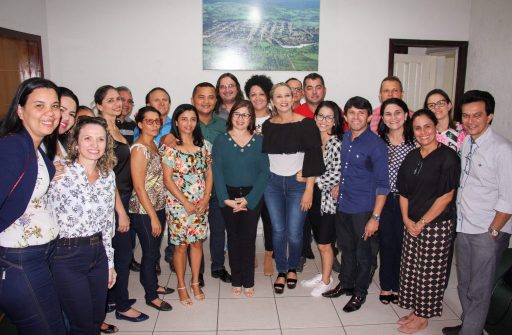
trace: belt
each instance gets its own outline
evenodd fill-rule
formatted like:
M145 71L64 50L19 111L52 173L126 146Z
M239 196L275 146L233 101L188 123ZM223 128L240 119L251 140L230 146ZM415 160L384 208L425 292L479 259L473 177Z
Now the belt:
M99 232L93 235L85 237L65 238L59 238L57 241L57 246L91 246L96 245L102 243L102 234L103 233Z

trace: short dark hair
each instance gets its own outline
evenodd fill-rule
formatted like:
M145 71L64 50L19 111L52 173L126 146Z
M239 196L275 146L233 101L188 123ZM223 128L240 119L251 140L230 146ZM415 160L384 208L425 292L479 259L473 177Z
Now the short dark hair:
M347 115L348 108L349 109L353 107L359 109L363 109L367 111L369 117L372 113L372 106L370 102L366 99L362 97L358 96L354 96L347 101L344 107L344 114Z
M159 90L164 92L167 96L170 102L171 100L171 98L169 94L164 88L160 87L155 87L148 92L145 97L145 103L148 104L149 104L150 96L152 93Z
M135 121L137 125L137 126L140 130L140 126L139 128L138 123L143 121L145 116L148 112L152 112L157 113L161 118L161 113L155 108L151 106L145 106L140 108L135 116Z
M486 113L487 115L494 114L495 106L495 100L493 96L489 92L485 91L477 90L471 90L466 92L465 92L462 98L462 105L471 103L476 102L484 102L485 106Z
M325 86L324 80L322 76L320 74L316 73L313 72L305 76L303 81L303 85L304 89L306 85L306 80L308 79L313 80L320 79L322 85Z
M270 90L272 89L273 83L270 77L263 75L253 75L253 76L249 78L245 84L244 89L247 98L249 99L249 97L250 91L253 86L257 86L261 88L266 96L268 101L270 101Z
M287 84L291 81L293 80L298 81L301 85L302 88L302 82L298 79L294 77L292 77L288 79L284 82Z
M59 98L65 97L69 97L70 98L75 102L77 110L78 110L79 105L79 101L78 97L74 94L74 92L69 89L65 87L58 87Z
M314 116L316 117L320 111L320 109L326 107L332 110L333 111L334 119L334 124L331 130L331 134L329 135L334 135L341 139L343 135L343 124L341 116L342 113L341 108L333 101L325 100L321 102L320 102L315 111Z
M256 116L255 115L254 107L253 107L251 102L247 100L242 100L235 102L235 103L231 109L227 121L227 129L228 131L233 129L233 116L235 111L241 108L247 108L249 112L250 117L250 121L247 130L252 134L253 134L256 128L255 123Z
M192 97L193 97L198 89L201 88L209 87L214 89L215 91L215 86L212 84L208 82L201 82L195 86L193 90Z
M379 92L382 90L383 83L386 81L391 81L396 82L398 83L400 87L400 91L403 92L403 86L401 80L396 76L387 76L382 80L380 85Z
M428 109L420 109L414 113L411 120L411 124L413 124L415 119L421 116L425 116L429 118L433 122L436 127L438 123L438 121L434 113Z
M180 104L175 110L172 117L172 124L171 133L177 140L177 144L182 144L182 139L179 130L177 126L177 122L180 115L187 111L192 111L195 113L197 121L196 126L193 131L193 144L201 148L204 144L204 139L201 131L199 117L197 109L193 105L189 104Z
M409 114L409 109L406 103L402 99L396 98L390 98L383 102L380 108L380 112L381 118L378 125L378 135L389 145L390 143L388 135L389 133L389 128L384 122L382 117L384 113L385 108L389 105L393 104L399 106L403 110L406 115L406 119L403 128L404 128L403 135L404 139L406 143L414 143L414 137L412 129L412 123L411 118Z
M29 96L35 90L39 88L48 88L54 90L59 98L60 98L57 85L51 81L43 78L36 77L30 78L22 82L18 87L15 95L12 100L6 115L0 122L0 136L4 136L12 132L17 132L21 131L23 127L22 122L17 113L18 105L25 106Z

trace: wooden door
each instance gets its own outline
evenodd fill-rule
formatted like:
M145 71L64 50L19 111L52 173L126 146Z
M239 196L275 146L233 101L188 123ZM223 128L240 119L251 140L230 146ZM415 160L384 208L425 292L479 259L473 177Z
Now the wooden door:
M28 34L3 28L0 28L0 119L2 119L6 113L18 86L24 80L33 77L44 77L43 71L41 41L41 37L36 35Z

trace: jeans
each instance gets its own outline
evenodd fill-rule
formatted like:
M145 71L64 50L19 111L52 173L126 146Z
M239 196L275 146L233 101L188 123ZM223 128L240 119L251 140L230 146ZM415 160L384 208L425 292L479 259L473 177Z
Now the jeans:
M156 212L162 228L162 232L157 238L152 235L151 221L150 218L147 214L130 214L131 220L132 228L136 233L140 242L142 252L140 278L140 282L145 289L145 301L151 301L158 298L157 290L158 286L158 280L155 268L157 262L160 257L160 246L163 232L165 228L165 209L162 209Z
M108 262L105 250L100 237L99 241L92 245L78 245L57 246L51 270L56 283L58 296L65 314L70 324L71 335L81 334L86 335L100 333L100 326L105 317L105 305L108 287Z
M16 326L20 335L64 335L66 331L57 294L56 286L50 271L50 265L55 246L55 240L46 244L21 248L8 248L0 247L0 308Z
M304 220L307 212L303 212L301 208L301 201L305 188L305 183L297 182L295 175L289 176L281 176L271 173L264 194L266 204L271 218L273 239L274 255L278 272L282 273L292 269L297 269L300 259L302 249L303 229Z
M218 201L214 188L212 191L212 195L209 202L209 212L208 216L210 232L210 253L212 258L211 271L218 271L224 269L224 264L225 258L224 251L226 238L225 228L225 224Z
M114 251L114 267L117 274L117 280L112 290L115 297L116 309L119 312L127 312L131 307L129 303L128 281L129 279L129 269L133 255L133 248L131 236L131 232L130 231L123 233L117 231L118 223L118 217L116 212L116 231L114 236L112 239L112 244ZM123 205L128 214L128 210L129 200L131 196L131 192L124 192L120 194Z
M387 196L385 205L382 211L379 227L380 257L380 264L379 275L381 290L388 291L398 292L399 288L400 268L400 264L402 249L402 241L404 230L404 225L400 209L399 198L399 194L391 193Z
M338 242L342 252L341 259L341 271L339 275L340 282L344 288L354 289L354 294L360 296L366 296L369 285L371 280L370 275L372 263L372 246L373 240L379 237L374 235L365 241L363 239L364 229L372 214L372 212L349 214L337 211L338 220L336 222L336 231Z
M478 234L468 234L459 232L457 235L457 257L458 293L463 312L462 318L463 322L459 335L465 335L482 334L486 319L490 303L492 292L494 286L496 266L499 264L504 251L508 247L511 235L507 233L500 233L496 241L492 239L488 233Z

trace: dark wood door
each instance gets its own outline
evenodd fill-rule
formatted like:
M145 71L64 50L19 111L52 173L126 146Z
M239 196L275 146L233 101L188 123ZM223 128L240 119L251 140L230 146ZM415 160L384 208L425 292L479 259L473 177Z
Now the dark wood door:
M24 80L33 77L44 77L42 59L41 38L40 36L24 33L3 28L0 28L0 120L5 115L18 86Z

